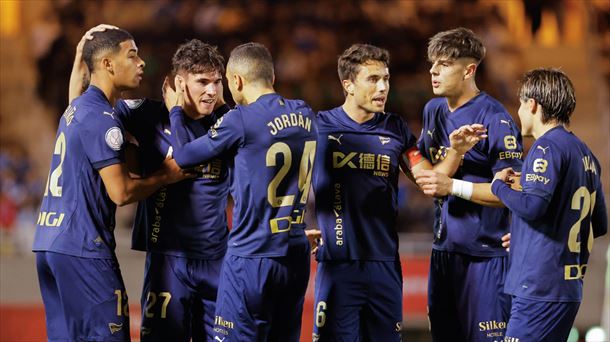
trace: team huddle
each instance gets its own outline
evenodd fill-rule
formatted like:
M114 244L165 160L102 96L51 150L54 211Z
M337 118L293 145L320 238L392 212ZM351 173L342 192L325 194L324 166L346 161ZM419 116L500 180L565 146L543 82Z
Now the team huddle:
M171 74L163 83L163 101L121 99L121 92L139 87L145 67L131 34L111 25L100 25L86 32L78 46L70 82L70 103L60 121L33 245L46 317L48 341L130 341L128 300L115 252L115 207L138 202L131 248L146 252L140 335L141 341L300 341L302 314L313 252L318 262L315 289L313 341L401 341L402 321L402 277L395 226L398 207L398 176L402 171L436 202L428 290L429 320L433 341L566 341L580 305L584 277L594 238L606 234L608 221L600 176L600 164L586 145L566 128L576 104L572 82L557 69L535 69L524 74L519 91L521 131L502 104L476 87L475 74L486 53L481 40L469 29L459 28L438 33L429 40L428 55L434 98L424 107L422 131L418 139L399 115L384 112L389 90L389 52L369 44L353 44L338 57L338 72L345 99L343 105L316 113L302 100L287 99L275 92L273 59L265 46L249 42L233 49L226 64L216 47L194 39L179 46L172 59ZM305 211L310 193L315 197L315 212L320 230L306 229ZM236 106L231 109L222 98L224 77ZM536 141L524 159L521 135L534 137ZM232 228L229 232L226 211L229 193L234 201Z

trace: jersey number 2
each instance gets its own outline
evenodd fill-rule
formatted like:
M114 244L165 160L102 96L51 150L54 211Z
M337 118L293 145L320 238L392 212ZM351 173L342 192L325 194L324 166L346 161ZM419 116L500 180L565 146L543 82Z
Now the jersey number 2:
M569 251L575 253L580 253L581 249L581 241L579 241L581 230L581 224L582 220L591 215L595 206L596 196L596 192L590 193L586 187L582 186L576 190L572 197L571 204L571 209L576 210L580 210L580 216L577 222L576 221L569 231L568 244ZM591 252L593 245L593 236L592 225L590 222L589 233L587 244L588 251Z
M65 157L66 145L66 139L63 131L57 138L55 145L53 155L60 155L60 161L56 168L52 170L47 180L44 196L47 196L50 190L51 195L55 197L62 197L62 186L59 185L59 179L62 174L62 170L63 162Z
M292 164L292 152L289 146L283 142L278 142L271 145L266 154L266 167L277 167L279 153L283 156L283 163L280 168L267 187L267 198L270 205L275 208L294 205L295 201L295 195L278 195L277 190L280 184L288 173ZM298 190L301 195L298 200L302 204L306 204L311 183L312 171L312 167L315 157L316 141L306 141L304 147L300 163L298 181ZM279 221L287 220L290 224L291 216L286 217L273 219L270 223L273 233L287 231L291 228L289 223L287 228L279 229Z

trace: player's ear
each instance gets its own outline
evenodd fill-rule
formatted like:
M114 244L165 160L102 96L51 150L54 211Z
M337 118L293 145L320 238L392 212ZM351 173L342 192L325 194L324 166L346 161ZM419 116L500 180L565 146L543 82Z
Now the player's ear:
M354 85L352 81L348 79L349 80L342 80L342 85L344 90L347 94L352 95L354 94Z
M114 74L113 68L113 64L111 59L107 57L103 57L102 59L101 57L99 64L100 64L102 69L105 70L111 74Z
M469 63L468 65L467 63L464 73L464 80L466 80L470 78L473 78L475 75L477 67L476 63Z
M186 91L185 86L186 88L186 82L183 76L178 74L175 77L174 84L175 82L175 90L178 91L184 92Z
M529 98L527 101L527 107L530 113L532 114L536 114L536 113L540 108L540 104L537 103L535 99Z
M233 80L235 87L238 91L242 91L244 86L244 81L243 77L237 74L233 74Z

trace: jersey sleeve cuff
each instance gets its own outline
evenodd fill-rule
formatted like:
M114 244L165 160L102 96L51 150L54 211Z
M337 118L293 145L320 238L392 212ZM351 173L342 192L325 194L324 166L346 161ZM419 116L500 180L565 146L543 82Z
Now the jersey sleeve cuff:
M112 158L92 163L93 167L97 170L99 170L105 167L116 164L119 164L125 161L120 157L114 157Z

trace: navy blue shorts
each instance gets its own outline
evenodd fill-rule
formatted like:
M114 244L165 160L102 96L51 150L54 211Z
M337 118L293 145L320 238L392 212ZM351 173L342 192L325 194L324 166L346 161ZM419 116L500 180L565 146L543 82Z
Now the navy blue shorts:
M386 262L382 261L341 261L335 262L327 261L319 262L316 276L313 341L400 341L401 336L402 312L402 274L399 260Z
M503 289L508 262L508 257L478 257L444 251L432 250L428 288L428 306L431 332L434 341L494 342L503 340L505 334L510 311L510 296L503 293Z
M46 324L48 341L130 341L130 334L128 304L128 300L117 260L84 258L51 252L36 252L36 260L39 282L46 315Z
M226 342L239 341L299 341L304 298L309 276L310 257L308 247L305 252L286 257L268 258L248 258L231 255L227 255L223 263L219 285L214 331L214 341Z
M566 341L568 337L580 305L580 302L548 302L528 299L512 296L512 303L511 314L506 335L505 341L512 342L526 342L530 341L545 342Z
M222 259L212 260L203 260L173 256L148 252L146 260L144 284L141 298L142 312L141 341L191 341L211 341L213 337L213 327L216 298Z

